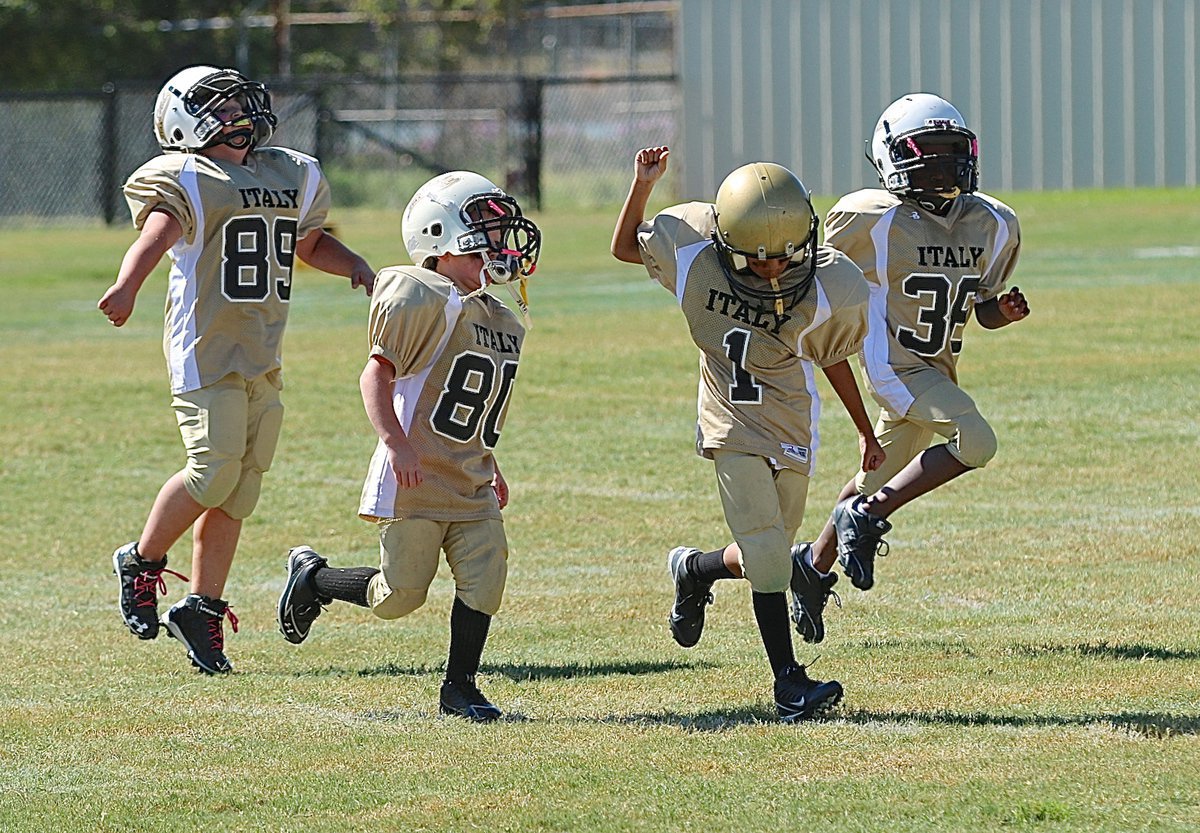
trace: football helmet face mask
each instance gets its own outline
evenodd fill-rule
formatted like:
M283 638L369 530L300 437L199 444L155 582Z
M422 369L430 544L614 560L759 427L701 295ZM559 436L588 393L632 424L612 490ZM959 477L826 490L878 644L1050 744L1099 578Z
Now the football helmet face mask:
M154 118L155 135L162 149L168 151L194 151L217 144L227 144L237 149L258 147L269 140L277 124L277 119L271 110L270 94L262 84L250 81L236 70L209 66L193 66L180 71L165 83L157 96ZM222 129L229 124L237 125L239 129L226 133Z
M808 292L815 276L817 242L819 221L811 203L808 190L789 169L773 163L758 162L740 167L729 174L718 189L714 207L716 226L713 238L732 291L742 301L761 310L772 308L780 315L800 302ZM752 269L749 261L778 260L788 260L785 270L775 278L764 278Z
M507 283L533 275L540 252L541 234L537 225L524 216L518 202L485 177L469 171L454 171L435 177L420 188L409 202L402 219L402 234L407 251L414 264L430 269L429 261L445 254L481 254L485 263L480 277L482 285Z
M900 197L913 199L925 208L938 212L945 210L953 199L964 193L972 193L978 189L978 139L966 125L961 113L947 101L935 95L915 92L898 99L884 110L869 141L868 156L886 190Z

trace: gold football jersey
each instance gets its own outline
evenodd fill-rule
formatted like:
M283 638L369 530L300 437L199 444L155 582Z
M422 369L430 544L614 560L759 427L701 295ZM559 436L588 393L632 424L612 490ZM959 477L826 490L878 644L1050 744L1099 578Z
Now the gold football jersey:
M369 324L370 352L394 364L396 375L393 402L397 416L419 458L425 479L417 488L399 489L382 440L377 444L363 488L359 512L364 519L421 519L466 521L502 517L492 483L495 468L493 452L503 426L525 335L524 326L509 308L485 292L465 300L450 280L432 271L413 266L388 267L378 273L372 297Z
M1017 263L1021 235L1016 215L1008 206L980 192L955 198L947 217L940 217L880 189L865 189L843 196L830 211L825 221L826 243L846 253L862 270L870 286L870 331L863 348L862 360L872 392L879 404L900 416L906 413L913 400L939 379L928 372L930 368L957 383L956 359L962 347L963 329L976 303L1000 296Z
M183 236L170 250L171 265L165 313L164 344L173 394L204 387L235 371L250 379L281 366L280 352L291 289L291 273L296 242L324 224L330 205L329 187L315 159L291 149L268 147L251 152L242 166L190 153L169 153L152 159L132 174L123 189L135 226L141 228L152 209L160 208L172 214L183 228Z
M820 407L813 366L829 366L859 351L866 333L867 285L859 268L841 253L825 246L818 249L816 279L803 301L781 314L746 304L733 293L711 236L715 226L712 204L695 202L669 208L641 226L638 234L642 257L650 276L675 294L700 355L697 452L711 458L713 450L723 448L762 456L776 465L811 475L818 443L817 427Z

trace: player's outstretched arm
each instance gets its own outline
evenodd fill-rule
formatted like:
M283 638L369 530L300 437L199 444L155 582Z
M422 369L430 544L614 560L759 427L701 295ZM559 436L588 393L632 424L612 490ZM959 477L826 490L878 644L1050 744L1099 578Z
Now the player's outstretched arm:
M164 255L183 234L182 226L172 214L159 210L153 210L146 219L139 236L129 248L124 257L114 284L104 293L98 304L98 309L105 314L114 326L121 327L131 317L139 290Z
M1026 298L1018 287L1014 286L1006 293L994 299L976 305L975 310L976 318L983 327L989 329L996 329L1026 318L1031 312Z
M610 251L617 260L629 263L641 263L637 237L638 227L644 219L646 206L654 186L666 171L670 150L664 146L640 149L635 156L634 179L615 226Z
M886 455L874 434L874 430L864 406L856 379L848 361L844 359L822 369L854 424L859 436L861 459L861 467L863 471L875 471L884 462Z
M362 286L369 296L373 290L375 273L364 259L331 234L319 228L306 235L296 246L296 254L306 263L324 272L349 278L352 290Z

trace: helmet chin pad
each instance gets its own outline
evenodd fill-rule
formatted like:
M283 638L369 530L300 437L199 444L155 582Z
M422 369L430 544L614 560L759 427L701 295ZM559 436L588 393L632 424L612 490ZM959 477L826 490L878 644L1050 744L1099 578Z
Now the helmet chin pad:
M484 252L484 264L481 270L481 283L485 285L490 284L505 284L522 276L519 253L506 251L502 252Z

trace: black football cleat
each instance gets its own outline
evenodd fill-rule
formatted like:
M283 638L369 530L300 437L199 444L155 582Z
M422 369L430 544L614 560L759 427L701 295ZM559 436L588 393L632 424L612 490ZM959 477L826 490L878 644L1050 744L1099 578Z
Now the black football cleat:
M167 558L154 562L143 559L138 551L137 542L132 542L117 549L113 554L113 571L119 580L119 609L124 623L134 635L143 640L156 639L160 625L157 601L160 594L165 594L166 588L162 573L167 573L185 581L187 577L166 568Z
M689 574L686 565L688 558L694 554L699 554L701 550L685 547L676 547L668 553L667 566L675 586L675 600L669 615L669 625L673 637L680 646L690 648L697 644L701 637L704 625L705 607L713 602L712 582L698 581Z
M444 680L441 686L439 700L439 711L443 714L458 716L476 722L491 722L501 717L501 711L486 699L475 684L475 678L472 676L463 681Z
M237 618L228 607L227 602L197 594L190 594L170 608L163 617L162 623L167 627L169 635L181 642L187 649L189 658L194 666L206 674L226 674L233 671L232 664L223 652L224 639L223 628L224 619L228 616L232 629L237 632Z
M777 713L783 723L792 723L808 719L815 716L825 716L836 706L843 696L843 689L840 683L836 681L823 682L809 678L803 665L794 664L783 669L775 680L774 691Z
M853 495L837 503L833 511L833 521L838 540L838 558L845 572L854 586L862 590L869 590L874 584L874 559L888 555L888 543L881 537L892 529L892 525L886 519L869 514L861 506L862 496Z
M332 603L332 598L319 596L313 587L312 576L318 570L327 565L327 561L308 546L302 546L291 548L288 554L287 567L287 581L279 600L277 617L280 631L287 640L294 644L300 644L308 637L312 624L322 611L322 607Z
M806 557L811 550L811 544L796 544L792 549L793 568L790 588L792 593L791 616L797 632L806 643L819 643L824 639L825 631L823 620L823 612L830 596L834 598L836 604L840 607L841 603L837 593L832 589L838 579L833 572L823 576L808 561Z

